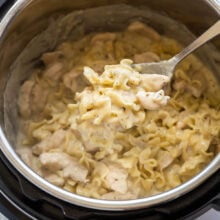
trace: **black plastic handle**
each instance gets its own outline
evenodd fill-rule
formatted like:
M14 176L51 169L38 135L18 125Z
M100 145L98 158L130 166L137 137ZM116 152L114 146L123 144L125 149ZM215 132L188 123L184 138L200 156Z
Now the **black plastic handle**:
M212 203L214 204L212 205L213 207L216 211L220 211L220 192L213 201Z

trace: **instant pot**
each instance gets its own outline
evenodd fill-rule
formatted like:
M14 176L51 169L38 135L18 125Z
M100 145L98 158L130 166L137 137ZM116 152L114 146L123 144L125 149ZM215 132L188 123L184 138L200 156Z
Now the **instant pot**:
M182 23L196 36L200 35L204 31L218 20L220 16L220 2L213 0L197 0L193 1L189 0L182 1L168 0L138 0L134 1L124 0L99 0L93 1L85 0L81 1L67 0L20 0L14 1L4 0L1 8L0 57L0 100L1 110L0 121L1 125L0 156L0 176L1 198L0 203L3 207L3 212L11 219L95 219L153 219L192 219L201 215L209 209L213 208L220 211L220 172L219 167L220 155L216 156L210 166L202 171L192 180L175 189L170 192L166 192L163 196L159 195L152 199L126 202L122 201L113 202L97 201L90 199L83 199L78 196L74 196L72 203L70 193L53 186L35 174L21 161L15 155L13 151L13 142L7 134L7 129L5 117L7 109L4 105L4 93L8 78L10 67L21 51L33 37L46 28L50 19L52 13L57 17L68 12L75 10L80 10L102 6L122 4L129 5L136 7L147 7L151 9ZM213 41L215 54L210 54L210 58L216 69L217 78L220 80L220 74L218 71L218 66L220 62L218 55L218 50L220 50L220 42L218 37ZM13 99L11 107L13 109Z

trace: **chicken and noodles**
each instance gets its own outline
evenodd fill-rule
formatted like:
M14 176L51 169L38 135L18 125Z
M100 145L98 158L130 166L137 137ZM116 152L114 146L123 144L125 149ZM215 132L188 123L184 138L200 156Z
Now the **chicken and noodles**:
M25 163L49 182L71 192L88 197L101 199L116 200L133 199L145 197L169 190L183 183L201 171L213 158L219 151L219 137L220 123L219 102L215 95L219 88L209 72L199 59L192 55L185 59L177 68L173 79L157 74L141 74L132 68L132 63L155 62L172 57L182 49L181 45L175 40L159 34L152 28L140 22L136 21L131 23L123 32L116 32L91 33L76 41L62 43L55 51L44 53L40 59L42 64L34 70L30 78L23 82L20 89L18 102L20 118L20 130L17 142L17 152Z

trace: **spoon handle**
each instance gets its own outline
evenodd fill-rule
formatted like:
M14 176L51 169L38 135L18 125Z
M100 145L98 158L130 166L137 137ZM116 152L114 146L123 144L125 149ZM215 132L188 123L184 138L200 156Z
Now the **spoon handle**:
M184 58L199 47L203 45L203 44L207 42L219 34L220 34L220 20L214 24L205 32L199 37L189 45L185 48L179 53L177 54L172 58L171 59L175 64L175 65L177 64Z

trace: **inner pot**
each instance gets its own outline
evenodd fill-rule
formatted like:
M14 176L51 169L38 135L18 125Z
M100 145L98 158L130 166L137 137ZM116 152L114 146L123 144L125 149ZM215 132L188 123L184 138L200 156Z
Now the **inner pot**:
M85 1L75 2L68 0L63 1L55 0L50 0L46 1L38 0L33 1L18 0L4 17L0 25L1 35L0 55L1 61L0 67L1 71L0 85L1 93L1 117L1 149L5 156L22 175L38 187L52 195L65 201L82 206L92 208L106 210L126 210L147 207L167 201L176 198L197 187L210 176L217 171L219 167L220 155L217 155L209 165L197 175L193 178L185 183L169 191L153 196L146 198L132 200L116 201L111 201L94 199L81 196L63 190L49 183L43 179L26 166L17 155L14 150L16 138L18 121L17 104L19 86L29 75L31 71L38 63L39 57L45 52L54 50L62 41L77 39L90 32L107 31L117 31L123 29L129 22L137 19L140 20L156 29L159 33L176 39L184 45L189 44L197 35L201 33L215 22L219 17L218 5L211 5L210 1L200 1L188 2L192 6L190 11L187 6L187 0L183 3L178 1L136 1L135 3L131 1L101 1L89 2ZM216 79L220 77L218 65L219 57L219 53L215 46L211 45L206 45L198 51L198 55L213 72ZM201 16L207 16L204 22L200 20ZM218 47L218 41L215 41L216 46Z

